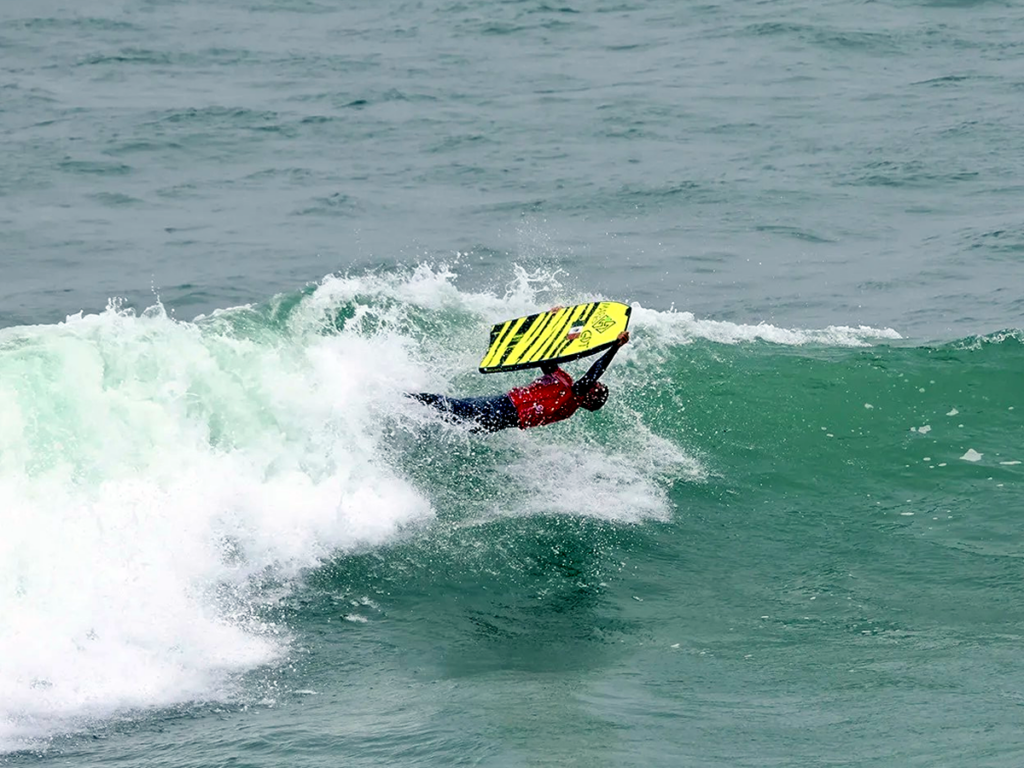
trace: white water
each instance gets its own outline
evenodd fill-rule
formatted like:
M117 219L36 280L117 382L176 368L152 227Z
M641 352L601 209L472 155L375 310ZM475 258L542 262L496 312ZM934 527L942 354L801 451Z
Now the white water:
M27 738L55 733L118 710L232 696L231 673L270 661L284 651L288 633L260 619L259 578L268 573L285 580L340 550L378 545L433 513L425 499L379 460L380 423L373 408L416 372L402 342L382 333L371 341L354 333L305 337L296 348L205 333L200 326L174 322L157 310L139 318L111 307L102 315L72 318L58 326L9 329L0 340L0 750L18 749Z

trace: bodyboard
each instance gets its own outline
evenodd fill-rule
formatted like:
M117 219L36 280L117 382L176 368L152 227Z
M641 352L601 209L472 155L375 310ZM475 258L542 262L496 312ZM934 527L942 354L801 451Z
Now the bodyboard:
M594 302L563 308L555 312L547 311L498 323L491 328L489 347L479 367L480 373L493 373L537 367L544 363L563 363L603 351L615 343L619 334L628 329L631 307L620 302Z

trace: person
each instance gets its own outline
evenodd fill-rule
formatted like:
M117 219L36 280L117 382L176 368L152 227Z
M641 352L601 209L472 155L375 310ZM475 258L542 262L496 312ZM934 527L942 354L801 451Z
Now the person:
M434 408L452 421L472 423L474 431L494 432L513 427L524 429L550 424L570 418L581 407L590 411L598 411L607 401L609 390L599 379L619 349L629 341L629 333L625 330L617 337L616 341L591 367L584 376L574 382L570 375L553 363L541 364L542 376L526 386L514 388L505 394L470 398L453 398L431 393L416 393L408 396Z

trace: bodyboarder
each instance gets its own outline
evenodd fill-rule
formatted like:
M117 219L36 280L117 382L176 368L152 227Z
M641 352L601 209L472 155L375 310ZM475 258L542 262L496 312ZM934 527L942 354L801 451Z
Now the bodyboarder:
M468 398L453 398L431 393L416 393L409 396L438 410L450 421L473 423L475 431L495 432L514 427L525 429L554 423L570 418L581 407L590 411L598 411L607 401L609 390L599 379L619 349L629 341L629 331L622 331L612 346L594 363L584 376L575 381L555 363L542 363L540 367L543 375L528 385L514 388L505 394Z

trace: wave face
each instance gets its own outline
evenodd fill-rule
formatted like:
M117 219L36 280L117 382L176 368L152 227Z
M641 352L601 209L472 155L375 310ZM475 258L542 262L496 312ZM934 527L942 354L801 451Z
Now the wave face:
M394 547L469 547L459 533L532 520L587 520L585 532L655 526L679 545L720 525L763 532L733 556L749 563L776 554L780 538L817 543L821 527L869 534L887 525L935 546L990 555L1015 554L1007 538L1020 507L1023 336L1016 330L926 348L906 346L891 328L843 327L804 330L717 322L633 305L633 338L605 377L614 395L607 409L541 430L474 436L403 397L406 390L484 395L522 382L530 373L483 377L475 371L490 324L552 304L598 299L569 293L550 275L517 270L505 292L465 292L445 267L331 276L304 290L183 322L168 316L159 304L138 314L119 305L54 324L0 330L0 672L0 750L16 750L108 718L191 702L238 702L253 697L244 673L283 664L302 633L301 620L282 618L280 607L311 574ZM479 534L471 540L486 561L508 543ZM469 580L483 561L461 558Z

